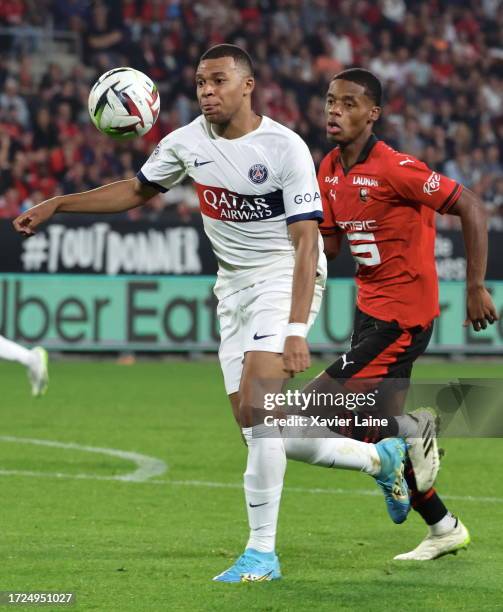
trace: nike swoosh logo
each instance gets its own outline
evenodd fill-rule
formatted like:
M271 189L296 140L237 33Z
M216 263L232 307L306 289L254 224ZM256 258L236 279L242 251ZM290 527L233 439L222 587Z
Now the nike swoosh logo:
M253 508L255 507L259 507L267 504L269 502L265 502L260 504L255 504L249 503L249 506Z
M408 158L404 160L399 162L399 166L400 165L402 166L408 163L414 163L414 161L410 159L408 159Z
M194 163L195 167L199 167L210 163L213 163L213 160L200 162L196 159Z
M253 337L254 340L259 340L267 337L271 337L276 335L278 334L271 334L261 335L259 336L256 332Z

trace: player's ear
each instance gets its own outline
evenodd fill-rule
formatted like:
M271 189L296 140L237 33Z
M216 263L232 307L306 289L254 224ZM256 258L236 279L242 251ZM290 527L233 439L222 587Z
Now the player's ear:
M255 81L254 77L250 75L245 78L244 83L244 89L243 94L244 96L249 95L252 93L255 87Z
M374 106L370 111L369 117L372 122L376 122L379 118L381 114L382 109L378 106Z

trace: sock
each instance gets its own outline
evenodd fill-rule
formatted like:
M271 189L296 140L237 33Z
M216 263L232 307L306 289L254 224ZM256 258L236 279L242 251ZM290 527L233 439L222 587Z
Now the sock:
M16 343L9 340L2 336L0 336L0 357L7 360L16 361L30 368L34 360L34 355L30 350L23 347Z
M381 468L379 456L374 445L347 438L339 437L310 438L306 437L289 437L287 427L283 431L283 440L287 458L325 467L358 470L374 476L378 474Z
M369 443L375 443L385 438L397 436L399 427L395 417L386 417L388 421L388 425L370 425L365 427L361 426L355 427L354 422L355 412L346 410L339 413L341 420L349 421L349 425L330 427L330 430L342 436ZM361 422L364 418L371 417L376 417L375 413L362 412L358 411L358 416Z
M449 532L457 525L457 519L449 512L441 519L441 520L434 524L429 526L429 530L432 535L439 536Z
M246 548L251 548L264 553L274 552L279 509L286 463L285 450L279 429L260 425L253 427L244 427L242 431L248 446L248 457L246 470L244 476L244 486L250 531L250 535Z
M447 507L445 506L433 487L425 492L418 492L413 469L408 459L405 468L405 477L410 490L411 498L411 504L414 510L417 511L427 524L430 527L435 525L442 521L449 513Z
M398 436L402 438L414 438L419 436L418 421L409 415L400 416L394 417L398 425Z

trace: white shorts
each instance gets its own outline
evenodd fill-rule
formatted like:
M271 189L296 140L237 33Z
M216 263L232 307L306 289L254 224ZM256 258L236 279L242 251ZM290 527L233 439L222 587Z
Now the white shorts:
M220 327L221 341L219 351L219 358L223 374L227 395L239 391L244 355L247 351L263 351L277 353L283 353L286 330L290 314L292 290L292 278L272 279L261 282L241 290L222 299L218 304L217 311ZM308 324L310 328L320 310L324 286L316 282Z

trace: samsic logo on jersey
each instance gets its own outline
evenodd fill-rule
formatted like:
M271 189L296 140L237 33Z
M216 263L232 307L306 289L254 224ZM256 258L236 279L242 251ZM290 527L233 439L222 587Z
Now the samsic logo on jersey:
M270 193L258 195L243 195L217 187L213 187L196 184L202 214L212 218L224 221L243 222L259 221L284 214L284 204L281 190Z
M343 230L349 232L374 231L378 229L377 220L355 220L353 221L336 221L337 226Z
M424 184L423 186L423 190L426 194L430 196L436 192L440 189L440 180L441 178L439 174L432 172L432 173Z

